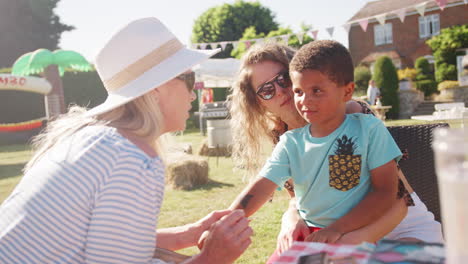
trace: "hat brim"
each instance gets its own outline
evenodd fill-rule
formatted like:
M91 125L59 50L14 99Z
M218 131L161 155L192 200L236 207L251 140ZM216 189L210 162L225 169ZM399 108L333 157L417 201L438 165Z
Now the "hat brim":
M89 110L85 114L86 117L95 116L109 111L125 104L143 95L160 86L197 65L220 51L220 49L206 50L194 50L186 48L183 48L169 58L152 68L114 92L109 92L105 102Z

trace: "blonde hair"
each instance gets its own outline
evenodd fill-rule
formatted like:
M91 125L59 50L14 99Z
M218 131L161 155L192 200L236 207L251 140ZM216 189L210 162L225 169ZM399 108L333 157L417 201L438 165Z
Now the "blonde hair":
M264 161L261 155L262 145L266 142L275 142L278 136L277 130L281 131L286 125L283 121L267 111L260 103L255 93L251 83L251 66L265 61L269 61L281 64L286 70L295 52L293 49L287 46L275 43L268 43L264 44L257 44L251 47L248 51L242 58L237 80L231 88L231 97L232 102L230 107L231 117L231 126L233 138L233 157L236 167L246 169L251 176L256 173Z
M72 106L66 114L49 123L43 132L35 137L32 142L33 149L35 152L32 158L26 165L24 169L25 173L35 165L48 150L80 130L87 126L95 125L110 126L119 129L125 129L135 134L151 145L152 148L157 152L160 157L164 159L166 154L165 147L166 143L165 137L161 137L163 121L163 117L156 97L150 92L110 111L95 117L88 117L84 115L86 108L78 106Z

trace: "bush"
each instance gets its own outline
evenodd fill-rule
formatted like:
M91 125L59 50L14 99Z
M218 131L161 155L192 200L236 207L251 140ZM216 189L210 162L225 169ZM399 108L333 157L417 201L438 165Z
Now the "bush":
M436 92L437 92L437 82L436 82L433 80L421 80L415 82L416 88L421 91L424 92L424 96L429 96Z
M439 82L441 82L445 80L457 80L457 70L455 65L446 63L441 63L443 64L437 65L437 70L435 74L436 80Z
M468 47L468 24L463 25L458 25L442 29L439 35L434 36L426 42L431 49L435 60L435 65L436 71L435 75L437 83L447 80L457 80L456 63L456 59L457 53L462 53L458 50Z
M439 83L437 88L440 92L441 91L445 89L454 88L459 86L459 82L457 81L444 81L440 83Z
M381 92L382 100L383 105L388 105L392 106L392 107L387 114L387 117L394 119L398 118L399 108L399 94L398 96L399 83L396 69L389 57L384 56L378 58L375 64L374 68L374 72L373 79Z
M368 67L363 66L359 66L355 68L354 73L355 88L355 92L360 94L363 93L365 94L367 91L368 84L372 76L370 71Z
M413 68L407 68L403 69L399 69L397 72L398 76L398 78L400 81L403 80L414 81L416 77L417 73L417 70Z
M422 57L419 57L415 62L415 69L417 70L417 74L415 78L415 80L419 81L424 80L432 80L434 79L429 62L426 58Z

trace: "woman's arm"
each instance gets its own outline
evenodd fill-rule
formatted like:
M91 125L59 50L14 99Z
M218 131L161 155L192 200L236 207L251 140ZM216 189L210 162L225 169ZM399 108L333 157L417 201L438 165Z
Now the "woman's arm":
M194 223L188 224L183 226L160 229L157 230L157 246L161 248L172 250L177 250L188 247L195 246L197 243L202 233L210 228L212 224L218 221L224 216L228 215L232 210L222 210L220 211L214 211L198 221Z
M211 225L203 248L200 253L183 262L185 264L207 264L232 263L244 252L251 243L251 239L250 238L253 232L248 224L249 222L245 216L245 213L241 210L234 210L233 212Z

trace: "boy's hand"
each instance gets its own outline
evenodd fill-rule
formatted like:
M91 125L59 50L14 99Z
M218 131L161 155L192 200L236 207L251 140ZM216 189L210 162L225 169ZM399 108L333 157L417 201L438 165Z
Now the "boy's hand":
M333 243L334 243L340 239L343 235L342 233L338 231L328 227L327 227L310 234L305 240L305 241L310 242Z
M290 248L293 242L298 240L299 237L303 239L309 236L310 232L308 227L304 221L298 216L294 218L292 216L291 218L283 217L283 220L280 232L277 239L277 249L280 254ZM299 215L295 211L293 212L289 210L285 214L293 214Z

